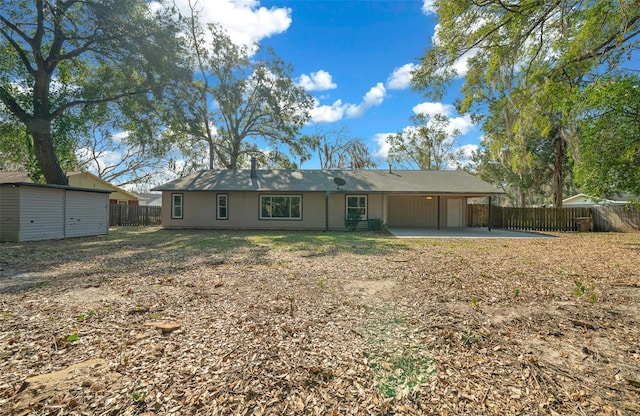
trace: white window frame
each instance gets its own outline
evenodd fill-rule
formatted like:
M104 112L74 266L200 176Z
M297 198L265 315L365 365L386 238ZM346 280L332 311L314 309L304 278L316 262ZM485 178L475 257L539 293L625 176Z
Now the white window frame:
M182 193L171 193L171 219L183 219L184 213L184 197ZM179 215L176 215L176 209L179 209ZM179 198L179 203L176 202Z
M229 215L229 199L228 194L217 194L216 197L216 219L221 220L227 220ZM221 215L221 208L224 208L225 212L225 215ZM224 205L220 205L222 200L224 200Z
M364 209L364 213L360 213L360 220L367 220L368 216L368 195L359 195L353 194L351 195L346 195L345 200L345 217L348 218L349 216L350 210L354 210L356 209L360 210ZM364 199L364 208L360 207L359 204L356 206L349 206L349 198L359 198L357 200Z
M292 194L288 195L276 194L267 194L259 196L259 220L283 220L287 221L294 220L302 220L303 198L301 194ZM267 198L272 202L274 198L285 198L289 199L289 217L274 217L271 215L267 216L263 215L263 203ZM292 209L293 205L291 203L292 198L299 198L299 216L295 217L292 217Z

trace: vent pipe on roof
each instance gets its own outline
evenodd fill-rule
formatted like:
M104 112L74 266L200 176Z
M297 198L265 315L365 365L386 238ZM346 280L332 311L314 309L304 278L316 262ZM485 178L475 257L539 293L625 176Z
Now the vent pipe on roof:
M257 160L255 157L251 157L251 170L250 177L252 178L256 178L257 176Z

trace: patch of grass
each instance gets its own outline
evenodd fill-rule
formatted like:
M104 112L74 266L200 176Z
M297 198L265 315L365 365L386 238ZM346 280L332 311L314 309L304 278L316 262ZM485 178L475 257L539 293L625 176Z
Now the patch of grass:
M595 286L592 284L588 286L578 280L574 280L575 287L574 292L577 297L582 297L584 296L589 299L593 303L598 303L598 297L595 291Z
M76 318L77 320L81 322L89 319L95 316L95 310L91 309L90 309L86 312L80 313Z
M411 323L394 309L390 308L379 308L368 311L372 314L368 322L366 330L368 347L366 355L370 367L374 374L374 384L378 393L385 398L398 397L403 397L418 389L421 385L425 384L435 372L435 363L429 356L424 344L411 335L414 331Z
M376 375L376 390L384 397L389 398L397 396L405 396L429 380L429 378L436 372L433 360L428 358L419 356L409 351L403 351L397 355L389 357L381 361L380 357L369 365Z
M469 330L461 334L461 340L464 346L466 347L470 347L479 342L482 340L482 335L472 330Z

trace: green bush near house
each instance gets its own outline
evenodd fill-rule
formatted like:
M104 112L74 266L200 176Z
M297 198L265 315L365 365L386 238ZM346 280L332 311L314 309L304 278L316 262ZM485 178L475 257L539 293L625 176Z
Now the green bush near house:
M360 221L360 214L356 213L349 213L345 219L345 228L350 231L355 231L357 228Z

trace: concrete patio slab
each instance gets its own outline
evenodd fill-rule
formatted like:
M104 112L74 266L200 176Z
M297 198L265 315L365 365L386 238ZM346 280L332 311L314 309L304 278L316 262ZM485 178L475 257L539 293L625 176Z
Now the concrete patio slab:
M442 229L416 228L399 228L394 227L387 229L391 234L397 238L553 238L554 236L535 232L513 231L494 229L490 230L486 228L469 227L467 228L446 228Z

